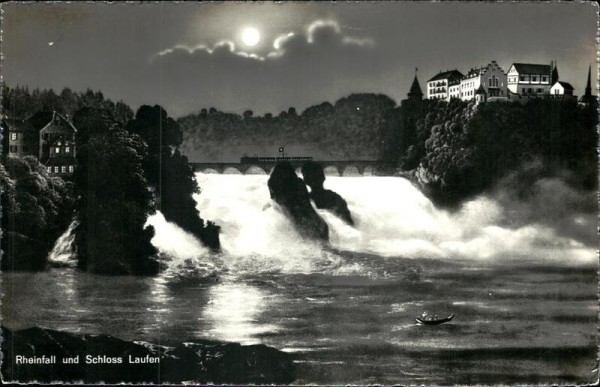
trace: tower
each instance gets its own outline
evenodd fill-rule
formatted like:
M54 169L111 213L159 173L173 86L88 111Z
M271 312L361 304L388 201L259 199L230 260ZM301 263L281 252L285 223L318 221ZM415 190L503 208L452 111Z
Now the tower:
M554 85L559 79L559 75L557 67L557 63L556 61L552 61L551 63L552 71L551 76L551 80L550 85Z
M583 104L588 104L597 103L597 97L591 94L591 66L590 64L588 71L587 84L586 83L585 94L581 97L582 98L578 101Z
M407 94L409 99L414 100L422 100L423 96L423 92L422 91L417 77L417 73L418 69L415 69L415 76L411 87L408 94Z

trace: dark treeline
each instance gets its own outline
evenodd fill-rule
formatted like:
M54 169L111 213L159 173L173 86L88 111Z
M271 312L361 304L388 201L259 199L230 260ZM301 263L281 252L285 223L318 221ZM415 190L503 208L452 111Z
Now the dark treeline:
M122 101L114 102L107 98L99 91L95 92L88 88L85 92L74 92L69 88L65 88L58 94L52 89L34 89L31 92L27 86L19 86L11 88L4 84L2 86L2 100L1 104L3 114L15 119L21 120L28 119L37 113L55 111L63 115L73 117L77 111L85 107L108 110L116 120L122 123L126 123L133 118L133 112L131 108Z
M407 113L411 119L403 120L400 129L405 140L403 151L398 154L398 165L401 170L412 172L414 182L438 204L453 206L461 203L465 198L482 192L507 175L535 162L538 166L535 177L531 175L531 168L524 186L530 186L532 178L560 176L575 188L588 190L597 188L597 157L596 152L597 136L596 132L597 114L595 105L581 106L573 99L534 99L524 104L497 102L475 106L474 102L429 100L410 106Z
M379 159L381 155L381 141L389 125L394 125L395 102L385 95L371 94L353 94L332 104L325 102L308 108L299 115L293 107L275 116L269 113L262 116L255 116L252 111L246 111L242 115L220 112L213 108L203 109L198 113L189 115L179 119L184 134L182 151L193 161L210 160L238 159L246 149L257 149L267 152L285 144L295 144L307 150L306 156L317 156L329 159Z
M78 165L73 176L66 181L59 177L49 177L44 166L34 157L30 156L20 159L3 152L1 173L2 189L3 268L7 270L40 270L46 266L48 254L57 238L64 232L73 219L79 220L75 232L75 249L79 268L90 272L106 274L155 274L159 269L157 251L150 242L155 232L151 226L144 228L148 216L160 210L166 218L198 237L203 243L214 251L219 251L219 227L210 222L205 223L198 213L192 195L200 191L186 157L178 151L182 136L179 126L160 106L142 106L134 117L129 107L123 105L117 111L125 114L115 115L116 105L104 99L101 93L87 92L78 96L84 99L86 94L98 97L94 103L82 103L72 116L76 129L77 159ZM48 111L31 111L22 108L19 114L23 114L39 130L47 121ZM16 99L16 92L3 86L3 97ZM3 122L3 150L7 149L6 122ZM11 118L14 111L9 109L2 112ZM67 106L64 100L56 105ZM39 95L48 95L45 90Z
M73 185L57 177L49 177L45 168L39 163L35 157L28 156L21 159L3 156L0 166L1 203L2 211L1 225L2 229L2 238L0 243L4 252L1 262L2 270L41 270L46 266L47 256L57 239L65 230L71 221L73 206Z

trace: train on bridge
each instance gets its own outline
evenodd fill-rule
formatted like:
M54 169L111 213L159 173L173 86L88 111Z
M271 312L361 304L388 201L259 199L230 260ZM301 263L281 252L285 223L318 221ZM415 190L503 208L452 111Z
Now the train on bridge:
M283 161L289 161L296 162L300 161L302 162L311 161L314 159L311 157L271 157L253 156L251 157L247 156L243 156L240 160L240 164L250 164L271 163L275 163Z

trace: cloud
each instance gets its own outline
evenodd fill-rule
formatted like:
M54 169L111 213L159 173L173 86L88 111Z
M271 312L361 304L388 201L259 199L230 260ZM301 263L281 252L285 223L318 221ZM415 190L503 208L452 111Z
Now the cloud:
M315 35L318 35L321 31L321 34L324 30L327 34L332 32L336 34L340 34L340 27L338 23L332 20L317 20L309 25L307 29L307 39L309 43L313 43L315 39Z
M367 37L346 36L339 24L331 20L318 20L308 25L303 32L288 32L276 36L269 47L261 52L241 51L232 41L222 41L211 47L205 44L194 46L176 45L155 54L142 75L146 80L139 81L154 90L149 90L146 94L160 93L172 108L169 114L178 115L213 106L221 110L240 111L241 107L254 110L257 115L267 111L275 114L292 106L300 110L325 100L332 102L353 92L367 92L374 83L368 78L382 74L378 70L384 63L374 41Z
M274 58L281 57L289 47L295 43L301 46L303 42L311 44L329 41L340 42L347 45L366 46L373 46L375 42L369 38L361 38L350 36L341 35L341 28L337 22L333 20L316 20L309 25L304 36L291 32L285 33L278 36L273 40L272 46L274 50L263 56L253 53L249 53L241 51L236 51L236 46L232 41L224 40L217 43L211 48L205 44L201 44L191 47L179 44L159 52L154 55L152 59L183 51L191 54L200 51L210 54L226 49L230 52L246 58L257 60L265 60L265 58Z

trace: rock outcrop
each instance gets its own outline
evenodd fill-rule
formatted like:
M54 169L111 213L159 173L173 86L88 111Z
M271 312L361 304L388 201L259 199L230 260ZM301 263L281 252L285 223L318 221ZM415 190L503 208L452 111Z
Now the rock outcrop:
M310 197L305 184L296 174L293 166L285 161L276 165L268 181L268 185L271 197L276 202L289 214L300 234L304 237L313 239L328 240L329 232L328 227L324 220L316 213L310 202Z
M305 183L311 187L310 197L314 202L317 208L321 209L325 209L330 211L350 225L354 225L354 222L352 218L346 202L340 195L333 191L325 189L323 186L325 178L323 167L319 164L314 162L307 162L301 168Z
M150 383L154 384L191 382L205 384L209 383L258 384L290 384L294 379L293 363L288 355L275 349L262 345L243 346L239 344L204 340L179 344L174 347L161 346L145 342L131 342L104 335L78 335L49 329L33 328L15 331L2 327L2 378L4 382L30 383L35 381L44 384L52 382L77 383ZM52 363L40 364L28 364L29 359L45 359ZM78 363L64 364L67 359L77 359Z

